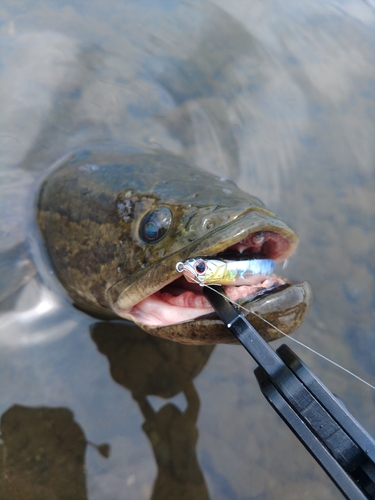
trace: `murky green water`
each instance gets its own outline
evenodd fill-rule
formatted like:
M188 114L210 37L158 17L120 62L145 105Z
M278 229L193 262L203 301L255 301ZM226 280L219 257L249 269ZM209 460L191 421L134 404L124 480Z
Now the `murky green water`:
M309 319L294 336L374 383L375 317L374 289L375 209L375 14L371 2L314 2L242 1L226 3L156 1L59 2L41 0L33 2L4 2L0 8L2 47L0 66L0 152L1 156L0 309L0 408L2 441L0 451L0 499L210 499L341 498L340 494L263 399L253 375L254 363L239 346L188 347L161 341L124 322L102 323L74 309L52 275L43 255L35 223L35 197L43 177L53 163L69 150L94 142L123 143L164 149L181 155L204 169L230 177L284 218L301 235L300 247L284 272L289 278L310 280L316 297ZM291 345L330 388L342 398L356 418L375 436L374 392L309 353Z

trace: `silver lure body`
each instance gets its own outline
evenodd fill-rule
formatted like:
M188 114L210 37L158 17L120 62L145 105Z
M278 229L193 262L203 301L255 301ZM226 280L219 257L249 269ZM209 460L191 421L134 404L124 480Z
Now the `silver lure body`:
M272 274L274 269L274 261L269 259L231 260L219 259L192 258L177 263L176 270L184 275L187 281L194 283L198 283L202 286L207 285L255 285L260 283L266 279L266 277Z

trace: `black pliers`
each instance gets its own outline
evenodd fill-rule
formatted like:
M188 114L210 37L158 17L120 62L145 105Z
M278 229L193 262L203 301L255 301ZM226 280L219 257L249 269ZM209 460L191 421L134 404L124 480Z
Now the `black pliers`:
M254 372L263 395L334 482L346 498L353 500L368 499L375 499L375 441L360 425L342 404L295 354L285 343L275 351L268 345L240 312L224 297L222 287L204 287L204 293L225 325L235 335L259 366Z

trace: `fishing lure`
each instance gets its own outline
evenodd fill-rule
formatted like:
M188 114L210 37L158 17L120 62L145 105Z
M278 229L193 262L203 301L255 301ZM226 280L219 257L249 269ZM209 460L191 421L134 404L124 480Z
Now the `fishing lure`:
M176 264L176 270L184 275L187 280L192 283L198 283L202 286L221 285L251 285L256 284L262 281L274 271L274 261L267 259L233 260L197 258L190 258ZM213 291L223 296L237 307L242 309L247 313L253 314L283 335L283 336L305 348L358 380L375 391L375 386L365 380L349 370L298 340L288 335L266 319L254 311L247 309L216 289L212 288Z
M187 281L211 288L211 285L240 285L255 284L262 281L274 271L274 261L267 259L233 260L197 258L190 258L176 264L176 270L184 275ZM340 369L352 376L375 391L375 386L368 382L349 370L298 340L288 335L266 319L254 311L247 309L242 305L232 300L224 294L213 288L213 291L223 296L237 307L243 309L246 313L250 313L266 323L290 340L305 348Z
M272 275L274 268L274 261L269 259L234 260L202 258L191 258L177 263L176 270L184 275L187 281L194 283L198 283L202 286L207 285L255 285L265 280L267 276Z

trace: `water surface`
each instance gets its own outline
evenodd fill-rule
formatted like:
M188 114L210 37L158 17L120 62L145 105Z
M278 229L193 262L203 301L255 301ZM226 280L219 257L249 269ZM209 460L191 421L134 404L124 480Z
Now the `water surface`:
M275 0L244 2L155 1L7 2L0 9L2 45L0 68L1 121L0 344L0 411L1 417L0 490L2 498L73 499L208 499L343 498L261 396L252 372L255 364L239 346L186 347L153 338L127 322L100 322L75 309L55 280L42 249L35 222L35 201L42 178L60 157L75 148L94 143L119 143L173 152L207 170L231 178L287 221L300 236L300 247L283 273L294 280L308 279L316 296L308 319L294 336L374 383L375 317L374 289L375 153L375 17L372 2L280 2ZM375 435L374 392L311 354L290 344L335 394L339 395L362 425Z

